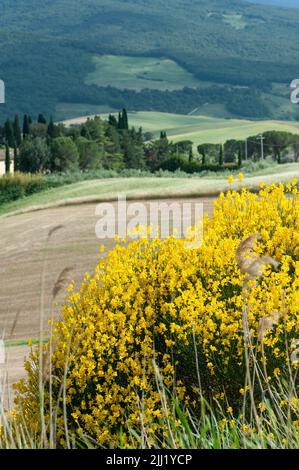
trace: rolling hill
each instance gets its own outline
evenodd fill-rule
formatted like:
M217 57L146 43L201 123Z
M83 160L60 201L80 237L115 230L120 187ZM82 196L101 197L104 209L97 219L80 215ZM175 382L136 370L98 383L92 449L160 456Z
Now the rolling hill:
M297 0L247 0L250 1L252 3L268 5L273 5L281 7L294 8L299 8L299 1Z
M0 106L0 120L16 112L36 114L40 112L60 118L58 110L64 104L90 106L101 106L107 109L118 109L124 106L137 111L151 110L186 114L196 108L212 107L221 106L221 115L255 118L295 119L299 117L299 109L289 102L289 84L298 74L298 33L299 11L250 3L244 0L170 0L166 2L155 0L149 3L144 0L87 0L81 3L70 0L14 0L2 0L0 8L0 39L2 44L0 59L0 78L6 82L6 104ZM138 68L125 88L119 86L124 68L118 66L111 79L111 68L98 67L105 55L125 61L134 60ZM144 64L147 60L164 61L159 70L148 70ZM171 87L166 78L171 75L177 86Z
M129 115L129 123L136 128L142 127L144 132L150 132L155 138L159 137L161 130L166 131L169 139L174 142L189 140L193 142L195 149L199 144L206 143L223 143L230 139L243 140L250 136L272 130L290 132L295 134L299 134L299 123L295 122L279 121L272 120L256 121L233 119L214 118L206 116L197 115L181 115L168 113L150 112L131 112ZM76 118L63 121L66 126L77 125L86 121L87 115ZM103 118L107 118L107 115L102 115Z

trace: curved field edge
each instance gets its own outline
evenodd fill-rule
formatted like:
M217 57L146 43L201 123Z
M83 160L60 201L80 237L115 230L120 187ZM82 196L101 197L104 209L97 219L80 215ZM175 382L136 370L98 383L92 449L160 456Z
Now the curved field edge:
M288 181L295 177L299 177L299 164L289 164L279 167L275 166L271 169L266 169L245 177L242 184L235 183L231 185L228 184L226 175L209 177L171 178L147 177L113 178L98 180L85 181L52 189L0 206L0 216L11 215L56 207L78 204L111 201L116 201L119 195L125 195L128 200L143 199L189 197L216 196L221 192L245 186L252 190L257 190L261 182L268 184Z

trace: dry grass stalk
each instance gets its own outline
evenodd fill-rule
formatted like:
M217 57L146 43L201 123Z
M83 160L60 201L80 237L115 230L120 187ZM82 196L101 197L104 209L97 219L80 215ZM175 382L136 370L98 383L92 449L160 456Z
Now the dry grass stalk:
M48 235L48 239L56 232L64 227L63 225L59 225L55 226L49 230Z
M55 299L59 293L63 290L70 281L70 277L69 274L73 271L74 267L72 265L71 267L67 267L63 269L54 285L52 292L53 300L55 300Z
M237 249L236 256L238 266L243 274L247 274L246 281L252 280L263 275L263 270L264 266L269 265L273 266L276 269L279 265L279 263L271 257L267 256L259 257L254 251L257 241L261 238L261 234L253 234L245 239L241 242Z
M258 331L258 341L262 341L265 335L268 330L273 329L274 326L278 324L278 323L281 317L282 319L283 314L279 312L273 312L272 314L266 317L263 317L260 321Z
M242 274L246 274L243 286L244 293L249 290L248 282L262 276L265 265L271 265L274 269L278 268L279 264L276 260L269 256L260 257L254 252L257 242L261 237L259 233L251 235L242 241L238 247L236 253L236 258L238 266ZM279 312L273 312L272 314L260 320L258 331L258 341L262 341L267 331L268 330L273 328L279 321L283 314ZM246 330L247 330L248 326L247 318L243 318L243 325L247 325ZM248 316L244 309L243 316ZM246 335L248 335L249 331L245 331Z
M14 332L20 315L21 311L22 310L18 310L18 311L15 316L11 329L10 334L10 338L12 338Z
M74 268L72 265L71 267L67 267L62 270L55 283L52 292L53 302L60 292L64 290L64 289L70 281L70 274ZM43 383L49 379L50 371L51 355L51 351L54 347L53 343L50 348L48 344L42 355L42 373Z

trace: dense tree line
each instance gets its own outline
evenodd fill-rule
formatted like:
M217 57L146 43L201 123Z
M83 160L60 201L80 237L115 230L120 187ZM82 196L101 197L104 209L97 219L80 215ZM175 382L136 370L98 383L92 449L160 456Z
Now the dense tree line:
M103 169L118 171L125 169L149 170L154 172L160 169L172 171L179 169L192 173L205 169L222 170L226 165L240 167L245 160L255 161L271 156L275 162L299 161L299 136L286 132L269 131L260 136L251 136L246 141L228 140L224 145L207 143L200 144L195 152L193 141L187 140L174 143L169 140L166 132L162 130L158 139L151 134L142 132L142 128L136 129L129 125L127 110L123 109L118 115L110 115L107 121L97 117L88 120L82 125L68 128L61 124L55 124L52 117L48 120L43 114L39 114L36 122L26 113L21 123L17 114L13 120L7 119L0 129L0 144L6 148L6 169L9 173L10 163L10 149L14 150L14 170L26 173L57 173Z
M79 92L71 91L65 92L64 97L64 101L70 103L98 104L100 103L108 105L113 108L117 108L128 107L136 111L140 111L149 109L155 111L183 114L187 114L196 107L200 107L207 104L214 105L224 104L228 114L250 118L268 118L273 117L271 110L262 98L262 91L251 88L239 88L226 85L214 85L203 89L186 87L180 90L166 91L147 89L137 92L133 90L121 90L111 87L98 87L94 85L87 88L81 88Z
M97 117L88 120L79 127L67 128L61 124L56 125L51 117L49 121L40 113L36 122L29 115L24 114L22 126L17 114L12 122L9 118L0 129L0 143L7 148L14 148L15 170L27 173L65 172L78 170L87 171L101 168L115 170L120 170L127 168L146 169L144 138L142 129L129 128L127 110L123 109L117 116L111 115L108 121L104 121Z
M278 163L295 162L299 162L299 134L294 134L289 132L277 131L269 131L262 134L250 136L245 140L236 140L232 139L225 142L218 164L224 163L236 163L240 167L245 160L252 161L257 161L270 157ZM215 162L219 153L220 145L210 143L198 145L198 153L201 155L203 164Z

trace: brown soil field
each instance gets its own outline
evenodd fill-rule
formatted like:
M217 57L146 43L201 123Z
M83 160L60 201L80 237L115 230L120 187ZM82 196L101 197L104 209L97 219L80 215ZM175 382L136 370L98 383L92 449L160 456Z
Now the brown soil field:
M53 302L53 288L62 271L66 268L70 268L68 275L68 281L75 280L75 285L78 289L86 272L93 273L96 264L100 256L99 247L104 244L106 254L115 244L114 240L99 240L95 233L95 225L99 218L95 213L96 203L64 207L51 208L35 212L4 217L0 217L0 335L7 341L6 354L6 363L0 366L9 386L24 375L23 361L29 349L26 344L29 339L39 339L41 329L46 337L49 330L48 320L52 317L59 319L61 306L66 298L66 286ZM213 209L213 198L201 198L197 199L184 199L179 202L203 203L205 211L211 214ZM49 238L49 233L56 227L61 227L52 233ZM159 200L159 202L175 202L172 200ZM151 202L145 201L146 206Z

